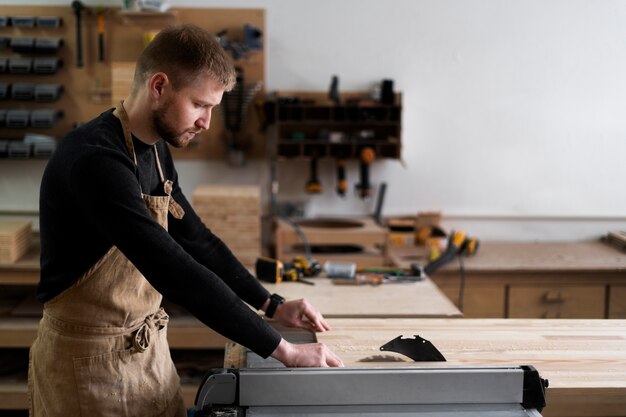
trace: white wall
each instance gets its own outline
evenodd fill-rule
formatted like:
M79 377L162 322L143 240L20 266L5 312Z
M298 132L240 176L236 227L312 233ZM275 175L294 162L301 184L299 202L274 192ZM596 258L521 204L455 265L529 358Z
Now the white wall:
M266 9L267 69L267 90L326 90L334 73L340 77L340 89L352 90L367 89L384 78L394 78L396 88L403 93L403 166L397 161L378 162L372 169L372 182L389 184L383 214L404 214L433 209L442 210L448 227L460 227L484 239L560 240L596 238L610 229L624 228L626 217L626 194L620 187L626 172L626 24L626 2L619 0L389 0L291 0L170 0L173 7L253 7ZM309 197L301 192L308 175L300 160L280 164L281 197L305 199L309 215L368 213L373 210L373 201L363 202L353 195L341 200L334 193L332 160L320 165L325 194ZM264 162L253 162L239 172L218 164L187 162L178 165L188 195L197 183L226 179L230 183L266 183L268 176ZM358 179L354 161L348 176L352 186ZM37 190L22 187L12 190L19 194ZM63 4L67 2L41 0L36 4ZM7 185L3 183L2 194L2 208ZM3 179L6 171L2 160L0 172Z

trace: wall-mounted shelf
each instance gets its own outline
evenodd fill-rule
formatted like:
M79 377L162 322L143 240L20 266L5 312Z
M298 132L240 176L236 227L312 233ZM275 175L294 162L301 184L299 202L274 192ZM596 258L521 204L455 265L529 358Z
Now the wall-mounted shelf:
M369 99L366 93L348 93L341 96L339 103L329 101L326 93L309 93L305 92L289 93L278 92L276 96L275 114L276 128L276 152L278 157L323 157L358 158L362 148L371 147L379 158L401 159L401 129L402 115L401 94L396 93L392 104L385 104Z

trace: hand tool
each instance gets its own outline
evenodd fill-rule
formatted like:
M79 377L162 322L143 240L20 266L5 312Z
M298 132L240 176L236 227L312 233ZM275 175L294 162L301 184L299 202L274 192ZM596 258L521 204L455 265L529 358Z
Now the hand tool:
M55 16L37 16L36 19L36 26L40 28L57 28L62 26L63 21L61 17Z
M35 84L33 83L20 82L18 83L13 83L11 87L11 95L14 100L20 100L27 101L34 100Z
M383 223L382 213L384 202L387 186L387 182L381 182L378 188L378 190L375 208L373 215L374 221L380 226L384 226Z
M58 119L63 117L64 113L62 110L56 109L37 109L31 111L30 118L30 126L36 128L52 128L56 123Z
M10 92L11 90L11 84L0 82L0 100L4 100L8 98L11 94Z
M305 186L305 192L312 194L317 194L322 192L322 186L318 178L317 171L317 155L313 154L310 159L310 176Z
M63 85L54 83L56 84L36 84L34 90L34 98L36 102L54 102L58 100L61 95L63 91Z
M340 158L336 160L337 170L337 184L336 188L337 194L343 197L346 193L348 187L346 177L346 171L345 167L346 163L346 159Z
M314 285L314 283L303 278L304 274L303 271L292 265L285 266L280 260L264 257L260 257L256 259L255 268L256 278L265 282L279 284L286 281L294 281L309 285Z
M11 24L16 27L29 28L30 28L34 27L35 23L35 18L31 16L13 16L11 19Z
M453 260L457 255L471 255L475 254L479 246L479 241L474 238L467 237L465 233L461 231L452 231L449 235L447 245L445 251L438 257L429 263L424 267L424 271L429 275L433 273L442 266Z
M7 110L5 123L7 127L12 128L27 128L30 116L30 111L28 110L14 109L16 110Z
M72 0L71 6L74 12L76 20L76 64L78 68L83 68L83 61L82 38L82 12L86 7L78 0Z
M339 80L338 76L334 75L333 75L331 80L331 84L329 90L329 99L336 104L340 104L339 87Z
M105 27L104 16L105 11L102 7L98 7L97 14L98 41L98 58L99 62L105 62L105 46L104 31Z
M33 58L8 58L8 69L10 73L17 74L25 74L30 73L33 68Z
M39 74L54 74L63 63L61 59L54 57L42 57L38 58L34 58L32 61L32 69L34 73Z
M33 53L35 49L35 38L29 38L11 38L10 43L10 47L13 52L18 53Z
M374 149L370 147L365 147L361 149L360 156L360 183L356 185L356 189L359 196L363 199L368 198L371 194L371 186L369 176L369 166L374 160L376 155Z
M63 45L63 40L60 38L35 38L34 45L34 52L41 54L56 54L61 46Z

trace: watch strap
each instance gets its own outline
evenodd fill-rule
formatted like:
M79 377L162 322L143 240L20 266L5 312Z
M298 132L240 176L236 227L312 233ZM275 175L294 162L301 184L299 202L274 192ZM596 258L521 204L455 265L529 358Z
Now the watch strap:
M270 301L268 306L265 312L265 316L272 319L276 311L277 307L285 301L285 299L279 295L275 293L270 296Z

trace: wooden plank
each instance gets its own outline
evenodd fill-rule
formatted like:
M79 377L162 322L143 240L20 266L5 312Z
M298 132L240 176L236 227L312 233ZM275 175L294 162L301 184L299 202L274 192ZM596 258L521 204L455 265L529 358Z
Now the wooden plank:
M38 239L37 238L32 241L29 251L13 263L0 262L0 285L31 285L39 283L40 267L40 249Z
M32 222L28 221L20 221L4 220L0 222L0 262L13 264L25 255L29 251L32 239Z
M433 367L453 365L534 365L542 376L550 381L550 387L547 392L548 406L543 412L544 417L622 416L626 414L626 320L574 320L510 319L396 319L392 320L374 319L328 319L333 331L317 334L317 339L325 343L340 356L347 367L402 366L415 365ZM448 362L366 362L362 360L381 354L378 347L400 335L407 337L418 335L432 342L446 358ZM403 355L390 353L394 358L410 360Z
M192 203L195 211L205 225L224 241L243 264L252 268L257 258L261 256L260 191L258 186L211 185L199 185L193 190Z

